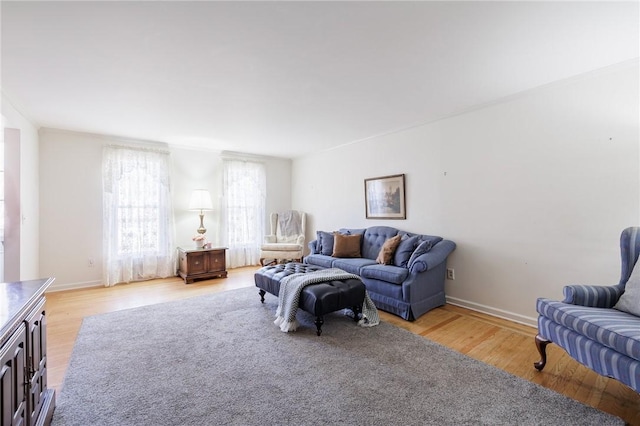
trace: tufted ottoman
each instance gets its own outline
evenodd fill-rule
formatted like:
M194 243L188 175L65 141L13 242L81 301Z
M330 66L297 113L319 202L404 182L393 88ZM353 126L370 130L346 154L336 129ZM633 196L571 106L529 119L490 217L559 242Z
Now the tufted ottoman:
M315 316L315 324L317 328L317 336L321 334L321 328L324 322L323 315L347 308L353 309L355 322L359 319L365 296L365 284L355 278L345 280L337 280L307 285L300 294L299 307ZM254 276L256 286L260 289L259 294L264 304L264 293L268 292L275 296L279 295L280 282L284 277L296 273L305 273L325 269L318 266L295 263L291 263L265 266L258 270Z

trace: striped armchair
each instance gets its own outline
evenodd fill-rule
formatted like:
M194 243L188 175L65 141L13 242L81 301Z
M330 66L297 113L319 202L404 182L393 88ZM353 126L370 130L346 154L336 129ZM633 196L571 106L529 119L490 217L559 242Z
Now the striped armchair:
M537 300L538 324L538 334L535 339L537 348L542 359L533 365L540 371L546 366L546 346L552 342L563 348L576 360L601 375L613 378L640 392L640 317L612 308L624 292L625 287L640 253L640 227L632 227L624 230L620 236L621 259L621 277L618 284L610 286L571 285L564 288L564 298L562 302L541 298Z

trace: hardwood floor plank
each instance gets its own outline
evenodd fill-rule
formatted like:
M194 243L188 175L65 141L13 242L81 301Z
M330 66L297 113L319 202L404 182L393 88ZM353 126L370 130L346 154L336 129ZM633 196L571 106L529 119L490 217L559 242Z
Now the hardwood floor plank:
M453 305L445 305L429 312L417 320L409 322L389 313L380 311L381 319L476 359L543 386L621 418L631 425L640 425L640 395L617 381L603 377L576 362L562 349L552 344L547 348L547 365L541 373L535 370L532 364L540 359L533 340L537 329ZM254 287L253 275L258 267L230 269L228 278L202 281L187 285L179 277L118 285L114 287L98 287L47 293L47 322L48 378L49 386L59 392L64 392L62 385L76 338L84 317L125 309L203 295L243 287Z

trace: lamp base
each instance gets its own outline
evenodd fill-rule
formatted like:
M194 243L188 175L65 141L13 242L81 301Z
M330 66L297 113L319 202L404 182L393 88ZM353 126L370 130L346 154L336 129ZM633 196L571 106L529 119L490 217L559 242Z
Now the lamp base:
M201 212L199 215L200 221L200 225L198 229L197 228L197 233L201 234L205 234L207 230L206 229L203 224L204 213L201 210Z

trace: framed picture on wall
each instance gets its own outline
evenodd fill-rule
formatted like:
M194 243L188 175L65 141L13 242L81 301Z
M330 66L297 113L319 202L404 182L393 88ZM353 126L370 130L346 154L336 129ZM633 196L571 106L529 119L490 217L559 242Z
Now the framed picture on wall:
M406 219L404 174L365 179L365 197L366 219Z

